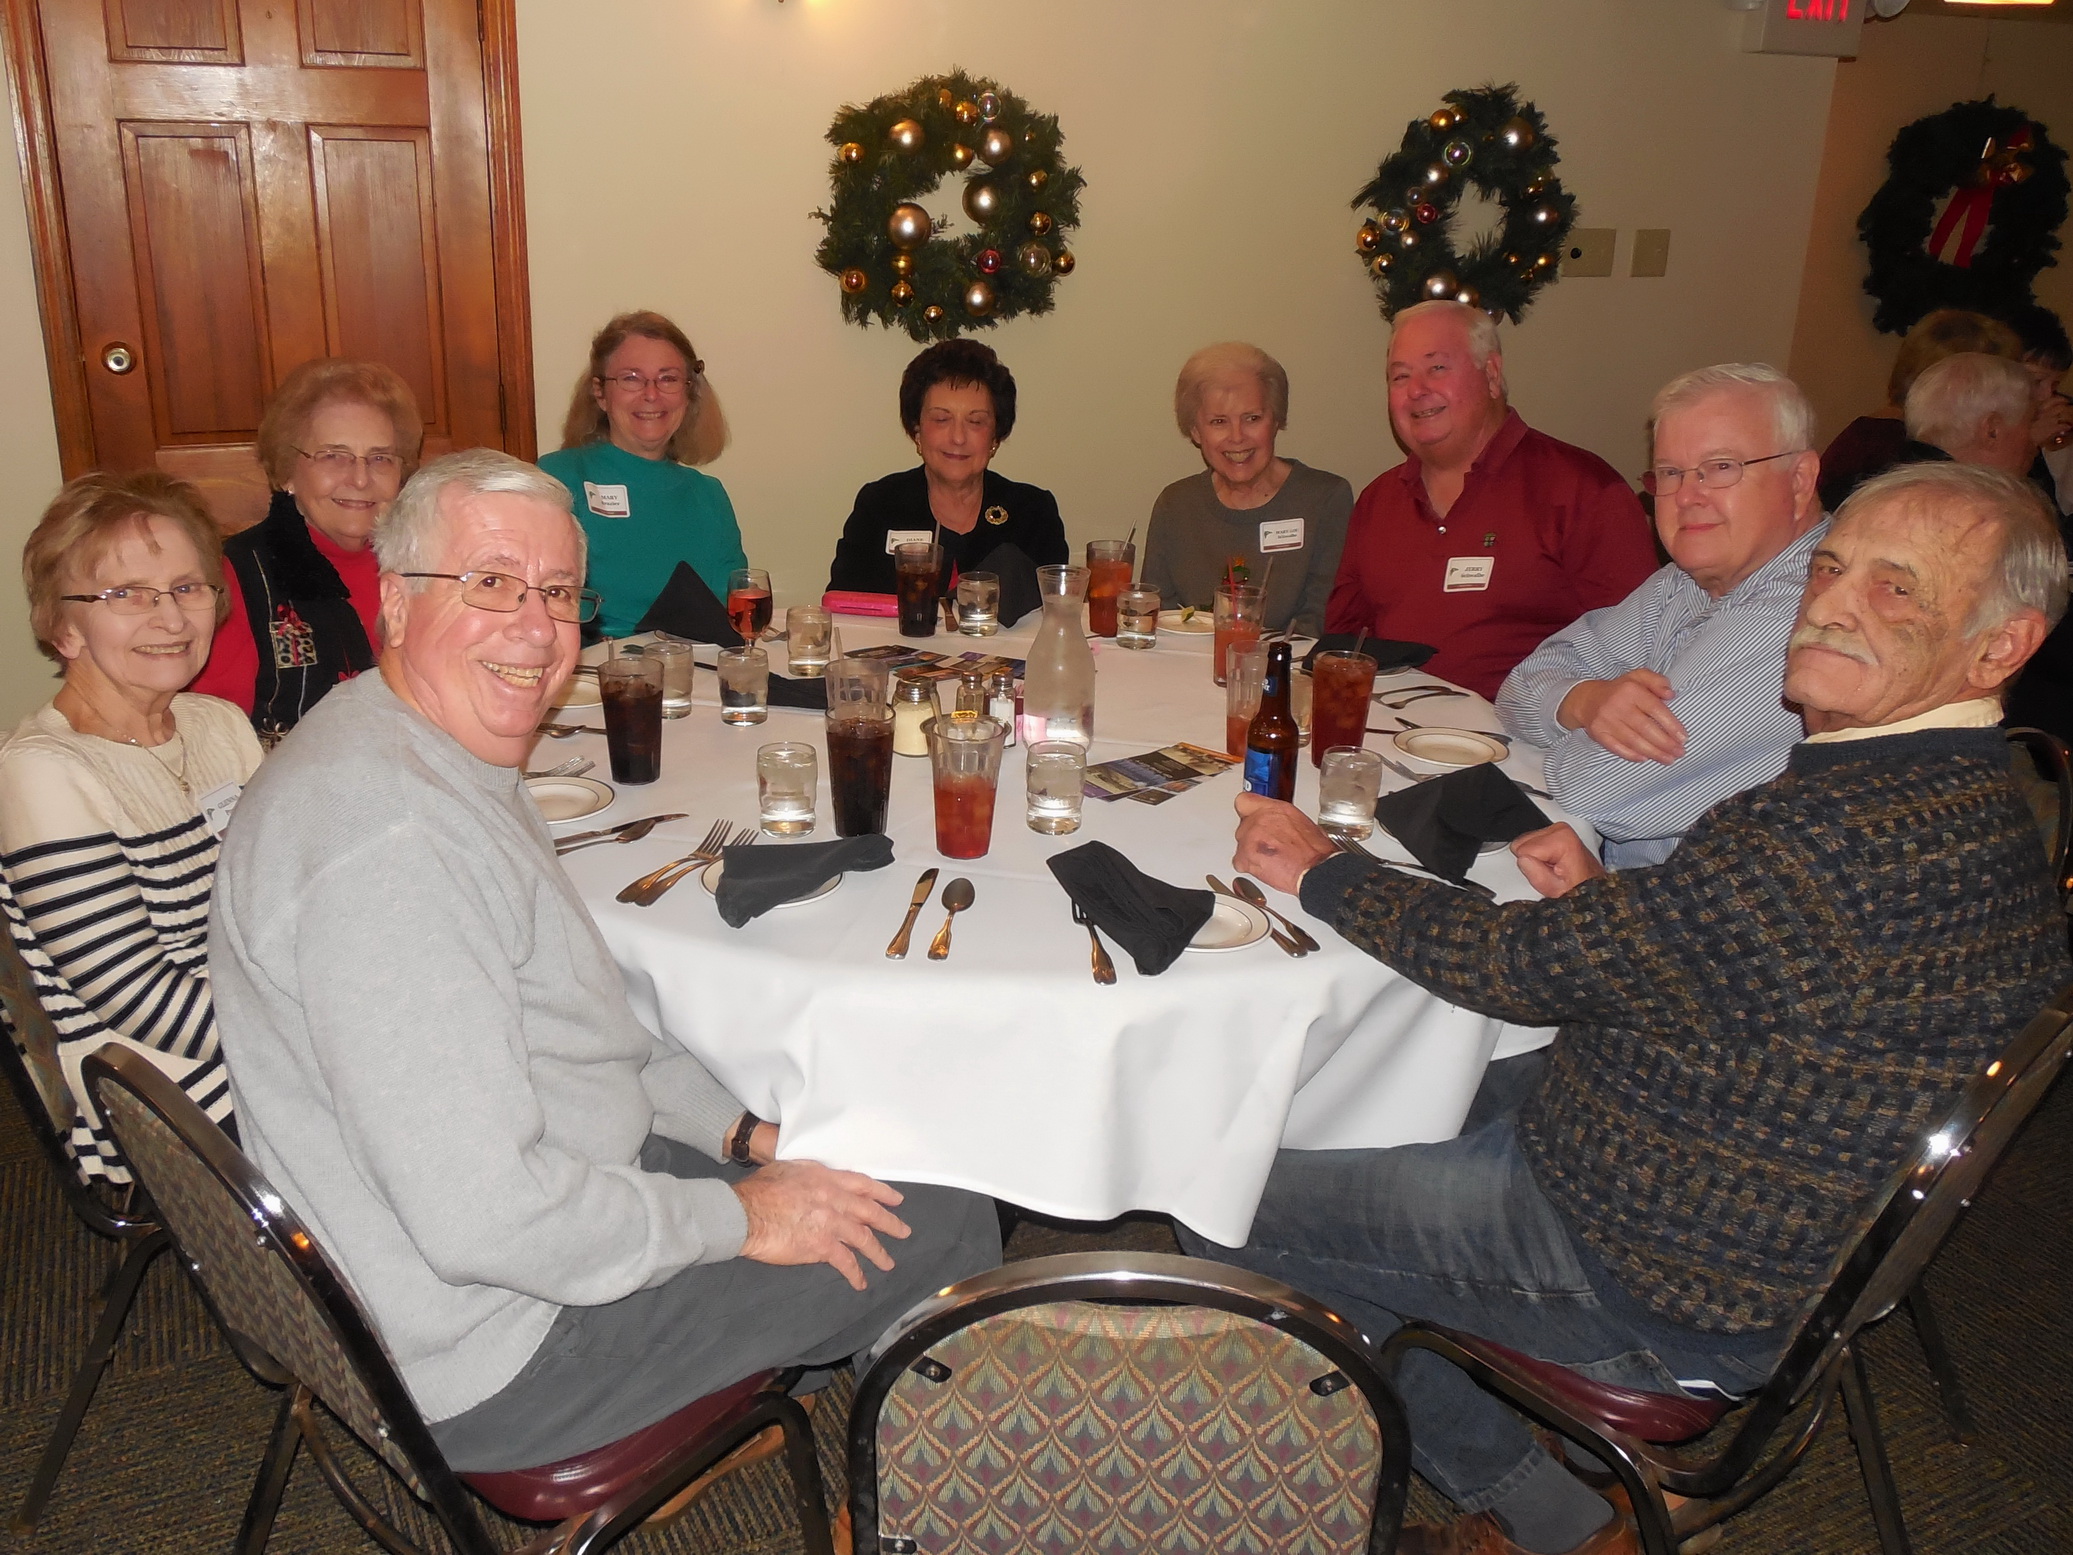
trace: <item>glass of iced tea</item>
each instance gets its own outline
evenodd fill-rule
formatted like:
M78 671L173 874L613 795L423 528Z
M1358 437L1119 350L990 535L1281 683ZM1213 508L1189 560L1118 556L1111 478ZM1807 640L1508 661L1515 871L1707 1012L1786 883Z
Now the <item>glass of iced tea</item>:
M938 617L938 601L943 563L943 547L931 542L916 542L898 545L894 551L899 631L902 636L925 637L934 635Z
M598 671L611 774L615 783L629 785L652 783L659 778L663 706L663 664L644 654L615 656L599 666Z
M998 776L1007 734L1006 726L991 718L955 716L932 719L926 725L931 760L937 849L946 858L975 860L989 851Z
M1225 682L1227 727L1226 751L1236 759L1244 760L1249 726L1258 712L1263 695L1265 671L1268 653L1266 644L1256 639L1235 644L1229 655Z
M1358 747L1363 744L1377 666L1376 661L1367 655L1348 651L1317 652L1312 661L1311 753L1314 765L1322 768L1326 752L1337 747Z
M1128 541L1098 540L1087 542L1085 556L1089 576L1087 594L1090 633L1098 636L1115 637L1118 631L1118 598L1131 585L1135 558L1134 544Z
M844 838L884 832L892 762L892 708L882 700L831 701L825 727L831 804L836 834Z
M1264 593L1257 585L1226 583L1217 588L1214 601L1213 671L1215 683L1222 686L1227 682L1226 659L1232 643L1260 641L1264 628Z
M753 645L771 623L773 612L773 596L768 572L762 569L744 568L732 571L729 576L726 607L730 623L747 644Z

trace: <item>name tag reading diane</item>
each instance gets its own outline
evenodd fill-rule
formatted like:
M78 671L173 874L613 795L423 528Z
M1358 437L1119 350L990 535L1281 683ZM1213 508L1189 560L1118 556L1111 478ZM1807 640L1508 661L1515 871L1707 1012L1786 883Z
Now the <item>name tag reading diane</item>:
M585 500L593 515L603 518L623 518L631 516L628 489L624 484L601 484L584 481Z
M1305 520L1300 517L1276 521L1262 521L1259 525L1259 549L1264 554L1302 549L1305 541Z
M1489 589L1494 568L1494 556L1468 556L1449 558L1442 592L1484 591Z
M885 554L892 555L898 546L905 544L926 544L935 542L934 530L889 530L886 535Z

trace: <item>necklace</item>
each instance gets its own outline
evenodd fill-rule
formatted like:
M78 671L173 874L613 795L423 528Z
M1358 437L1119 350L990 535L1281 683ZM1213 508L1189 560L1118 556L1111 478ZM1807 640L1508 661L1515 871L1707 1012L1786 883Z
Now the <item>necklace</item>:
M192 803L193 793L188 777L188 757L183 736L176 728L172 737L158 746L146 746L133 737L127 739L127 743L144 751L175 780L185 799ZM179 746L177 768L159 753L165 746Z

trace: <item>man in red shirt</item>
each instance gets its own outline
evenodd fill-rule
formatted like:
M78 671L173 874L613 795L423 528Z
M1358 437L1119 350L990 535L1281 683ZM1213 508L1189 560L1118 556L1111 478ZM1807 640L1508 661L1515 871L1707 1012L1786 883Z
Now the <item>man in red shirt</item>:
M1589 611L1625 599L1658 565L1646 519L1631 488L1603 459L1530 429L1509 406L1494 322L1477 308L1444 301L1420 304L1397 315L1386 361L1391 424L1407 458L1366 487L1355 505L1327 613L1327 629L1425 643L1439 650L1425 669L1493 699L1508 672L1550 635Z

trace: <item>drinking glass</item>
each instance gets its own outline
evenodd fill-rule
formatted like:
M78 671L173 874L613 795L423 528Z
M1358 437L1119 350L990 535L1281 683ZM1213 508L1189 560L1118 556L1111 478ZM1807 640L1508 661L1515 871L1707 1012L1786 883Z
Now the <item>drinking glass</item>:
M834 827L838 836L845 838L884 832L892 761L892 711L880 694L876 700L848 700L838 704L831 700L825 726Z
M730 623L746 644L753 645L770 624L773 612L773 597L768 572L762 569L744 568L732 571L729 576L726 605Z
M695 668L690 643L671 640L657 640L647 646L645 656L662 666L663 714L664 719L682 718L691 711L695 674Z
M787 612L788 670L798 678L816 678L823 675L831 656L833 625L831 613L818 606L791 607Z
M616 655L598 668L612 779L623 786L651 783L659 778L663 692L661 661L645 655Z
M787 741L763 745L757 752L756 764L761 830L768 835L781 837L811 834L815 827L818 760L814 746L803 742Z
M988 853L999 769L1007 733L1005 726L990 718L936 718L925 725L931 758L937 851L950 859L976 859Z
M1309 673L1297 669L1290 677L1290 711L1298 725L1299 745L1310 741L1313 719L1314 683Z
M1087 594L1090 632L1097 636L1116 637L1118 630L1118 597L1131 583L1135 557L1135 545L1129 541L1098 540L1087 542L1085 554L1089 578Z
M1000 588L998 575L986 572L967 572L961 574L957 586L956 597L959 632L965 635L984 637L996 634L999 629L998 615Z
M1117 600L1117 640L1121 647L1138 650L1152 648L1156 639L1161 596L1158 590L1139 586L1132 586L1122 591Z
M1313 763L1321 768L1327 752L1335 748L1362 745L1377 668L1376 660L1364 654L1347 651L1324 651L1313 656L1310 674L1312 691L1311 748Z
M1213 672L1215 684L1226 684L1226 660L1232 644L1239 642L1255 642L1260 639L1264 628L1264 593L1258 586L1247 584L1224 584L1217 588L1214 600Z
M1027 824L1032 831L1061 836L1076 831L1081 824L1086 748L1073 741L1041 741L1029 747L1026 760Z
M1338 746L1328 749L1321 764L1319 826L1328 835L1352 841L1364 841L1374 831L1374 815L1382 773L1382 758L1378 753L1357 747Z
M905 637L927 637L935 634L937 620L937 601L943 561L943 547L931 542L916 542L897 546L894 551L899 631Z
M1226 748L1229 755L1242 760L1245 755L1249 727L1261 704L1268 653L1266 645L1255 639L1237 644L1230 651L1225 682L1227 727Z
M842 708L857 705L888 706L888 668L883 660L838 656L830 660L824 675L829 713L833 714Z
M768 710L768 656L762 649L754 647L721 649L718 661L723 722L734 725L753 725L765 722Z

